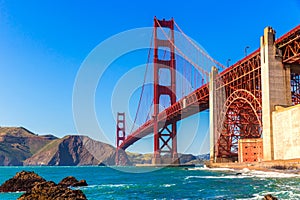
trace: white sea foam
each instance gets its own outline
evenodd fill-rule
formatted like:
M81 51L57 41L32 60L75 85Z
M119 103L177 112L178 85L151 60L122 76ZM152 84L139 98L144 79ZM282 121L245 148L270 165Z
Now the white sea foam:
M224 176L189 176L185 177L185 180L194 179L235 179L246 178L248 177L249 179L249 176L235 175L226 175Z
M236 171L234 169L228 168L207 168L211 171Z
M102 185L99 186L103 187L108 187L112 188L117 187L117 188L128 187L135 185L133 184L106 184Z
M235 170L236 174L225 174L221 176L188 176L184 179L186 180L191 179L232 179L251 178L300 178L300 175L296 174L287 173L275 172L268 172L262 171L248 170L244 169L242 170ZM211 170L214 171L225 171L227 170L221 169L223 170ZM227 171L232 171L233 170L229 170ZM202 170L204 169L199 169Z
M82 189L97 188L121 188L134 186L136 184L104 184L100 185L92 185L80 187L77 187L77 189L80 188L78 189Z
M251 198L238 198L235 200L253 200L264 199L264 195L258 194L253 194L253 197Z
M27 191L17 191L13 192L5 192L8 193L13 193L11 194L16 193L25 193Z
M249 174L255 177L262 178L288 178L299 177L300 179L300 175L298 174L287 173L279 172L262 171L250 170L252 171L250 171L245 174Z
M264 199L264 196L268 194L272 194L270 195L277 197L284 195L282 196L286 196L284 198L282 197L278 199L289 199L287 200L294 199L300 199L300 194L297 194L292 191L288 191L282 190L283 191L269 192L265 191L258 193L253 194L253 197L251 198L237 198L237 200L251 200Z
M162 187L171 187L177 185L175 184L163 184Z
M89 190L93 190L95 188L100 187L97 185L90 185L88 186L82 186L74 187L70 187L70 189L81 190L85 190L83 191Z
M195 171L204 170L209 170L207 168L201 167L196 167L192 168L188 168L186 169L192 171L197 170Z
M243 168L242 171L243 173L247 173L251 171L252 170L250 170L247 168Z
M204 165L205 166L201 167L188 168L188 170L192 170L190 171L195 170L201 170L216 171L236 171L234 169L226 168L209 168Z
M292 185L284 185L283 187L288 190L291 191L296 191L300 192L299 182L296 183L291 181L288 183Z
M287 197L283 198L279 198L282 199L299 199L300 195L300 194L297 194L292 191L288 191L282 190L283 191L269 192L262 192L254 194L253 193L253 198L249 198L247 199L252 200L263 199L265 195L270 194L273 196L278 197L283 195ZM239 200L243 200L242 197L241 199L237 199Z
M300 179L300 175L299 174L280 172L268 171L264 171L250 170L247 168L245 168L241 170L236 170L228 168L208 168L204 166L204 167L191 168L187 170L198 170L217 171L227 171L239 173L237 177L241 178L242 177L247 178L251 177L264 178L291 178L295 177L295 178L299 177Z

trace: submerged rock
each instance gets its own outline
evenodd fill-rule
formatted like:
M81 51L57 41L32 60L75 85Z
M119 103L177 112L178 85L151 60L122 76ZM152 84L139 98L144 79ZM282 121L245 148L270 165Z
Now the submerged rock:
M64 187L71 187L69 186L73 187L84 186L88 186L87 182L84 180L82 180L78 181L75 177L71 176L69 176L65 178L60 181L58 185L60 185Z
M29 191L28 191L18 198L18 200L40 199L55 200L59 199L70 200L76 199L77 200L85 200L87 199L83 192L80 190L72 190L61 185L58 185L51 181L46 182L38 183Z
M275 197L270 194L266 194L268 195L265 195L263 200L277 200L279 199Z
M35 173L34 172L22 171L20 172L19 172L12 178L8 180L0 186L0 192L11 192L24 191L28 191L32 189L36 183L38 183L46 181L46 180Z

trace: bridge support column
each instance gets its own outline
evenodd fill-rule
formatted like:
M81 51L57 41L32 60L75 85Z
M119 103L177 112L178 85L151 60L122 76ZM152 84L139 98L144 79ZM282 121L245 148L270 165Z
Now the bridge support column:
M121 149L119 148L120 144L124 141L126 136L125 133L125 113L119 113L118 111L117 115L117 119L116 134L116 147L115 164L118 165L122 165L122 162L120 157L120 153Z
M177 146L177 132L176 125L177 121L173 119L169 121L168 116L166 116L166 121L163 121L164 118L159 116L165 115L167 113L160 113L159 107L160 103L160 97L163 95L169 96L171 105L176 102L176 74L174 40L174 19L168 21L164 20L159 20L154 17L154 100L153 98L154 112L153 116L154 122L154 155L152 160L152 164L171 164L178 163ZM169 85L162 85L159 80L160 80L160 72L163 68L165 72L170 72ZM158 31L161 31L161 28L166 28L170 29L171 35L164 39L160 39L158 36ZM168 158L161 158L162 153L166 153ZM164 55L168 55L166 59Z
M211 70L210 76L209 89L209 108L210 114L209 112L210 118L210 162L216 162L216 158L215 147L217 138L216 138L217 118L216 107L217 102L216 87L216 77L218 73L218 70L214 65Z
M280 50L276 48L275 41L275 31L270 27L266 27L264 30L264 34L261 38L261 46L260 50L261 56L261 73L262 95L262 112L263 134L263 160L273 160L274 158L273 128L272 123L272 113L275 109L276 105L286 106L290 106L292 102L291 99L290 71L290 67L285 67L282 61L282 56Z

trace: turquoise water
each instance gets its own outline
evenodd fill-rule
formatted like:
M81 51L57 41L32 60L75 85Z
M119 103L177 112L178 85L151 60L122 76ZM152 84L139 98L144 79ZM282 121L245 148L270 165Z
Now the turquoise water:
M300 177L288 174L260 172L256 171L241 171L242 175L236 175L237 172L224 169L215 170L211 170L201 167L187 170L183 168L165 168L158 170L151 168L122 167L114 169L107 167L0 167L0 183L2 183L16 174L14 173L24 170L34 171L46 179L58 182L63 178L70 175L74 176L78 179L86 179L89 186L80 188L90 200L97 199L261 199L264 194L271 194L282 199L300 199ZM0 199L17 199L22 193L0 193ZM117 169L135 172L136 173L126 173ZM155 170L151 172L144 172L142 171Z

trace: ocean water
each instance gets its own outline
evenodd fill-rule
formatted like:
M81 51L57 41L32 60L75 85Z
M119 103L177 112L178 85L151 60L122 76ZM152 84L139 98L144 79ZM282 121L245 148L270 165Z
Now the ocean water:
M23 170L33 171L48 180L52 180L57 183L63 178L67 176L74 176L78 179L85 179L90 186L84 187L79 187L90 200L105 199L260 199L266 194L271 194L281 199L300 199L300 175L295 175L271 172L249 171L250 170L235 171L227 169L208 169L204 167L188 168L164 168L160 169L156 168L118 167L114 168L106 167L92 167L0 167L0 182L1 184L6 180L14 176L16 172ZM12 199L16 199L23 193L0 193L0 199L7 200Z

